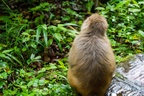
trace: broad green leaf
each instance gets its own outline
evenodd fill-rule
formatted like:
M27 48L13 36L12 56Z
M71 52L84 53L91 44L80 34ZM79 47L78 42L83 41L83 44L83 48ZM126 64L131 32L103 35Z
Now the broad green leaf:
M36 42L32 42L30 43L31 47L32 47L36 49L37 47L35 43Z
M62 47L61 43L58 42L58 44L60 51L62 51Z
M47 28L46 24L42 25L41 25L43 30L47 30Z
M95 9L100 10L104 10L106 9L102 7L98 7Z
M58 60L58 63L62 66L64 66L64 63L62 61Z
M44 79L40 79L42 80L39 80L39 85L41 86L45 84L45 80Z
M68 29L62 26L58 26L57 32L61 32L62 31L64 32Z
M59 67L63 69L67 69L62 61L58 60L58 63L61 65Z
M26 51L27 49L28 48L24 47L23 46L22 51Z
M36 79L35 78L33 85L34 87L38 87L38 81L40 80Z
M49 46L53 43L53 39L49 39L48 42L48 46Z
M54 33L54 37L59 41L61 41L63 39L60 33Z
M0 60L0 68L6 68L7 64L7 62L2 62L4 61Z
M46 68L43 68L39 70L38 73L42 73L46 71Z
M0 50L4 49L2 48L4 47L0 46Z
M37 60L41 59L41 56L37 56L33 59Z
M6 58L6 55L2 53L0 53L0 57Z
M13 51L13 49L8 49L10 50L5 50L1 53L9 53Z
M144 36L144 31L140 30L138 32L143 38Z
M46 68L47 70L56 69L58 67L54 64L48 64L50 65Z
M57 29L57 27L52 25L48 27L48 33L52 33L49 31L53 30L55 32Z
M31 60L34 59L35 55L36 54L31 54L30 58Z
M69 30L69 32L67 32L70 36L74 37L80 32L78 32L75 30Z
M0 79L7 79L8 75L6 72L4 72L0 74Z
M138 9L130 8L129 11L134 13L142 11L140 10L142 9Z
M122 7L126 2L127 1L121 1L121 2L117 4L115 8L117 9Z
M23 43L29 41L30 39L30 37L24 37L22 40Z
M33 85L34 81L32 80L29 82L28 82L27 86L30 87Z
M30 36L30 34L26 32L23 32L22 35Z
M137 0L132 0L132 2L135 4L139 4L135 1Z
M2 89L5 84L4 80L3 82L0 82L0 89ZM1 78L1 77L0 76L0 78Z
M90 12L91 12L92 7L94 4L95 3L91 0L88 0L88 3L86 5L87 11Z
M39 79L40 79L46 75L45 73L47 72L43 72L41 73L40 73L34 78Z
M44 38L45 46L48 47L48 41L47 30L43 30L43 34Z
M137 3L139 4L144 4L144 1L140 1L140 2Z

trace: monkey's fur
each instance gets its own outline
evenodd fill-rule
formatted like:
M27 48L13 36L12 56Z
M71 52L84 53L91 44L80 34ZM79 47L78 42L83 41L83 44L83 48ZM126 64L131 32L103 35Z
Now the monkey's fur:
M104 96L111 82L113 73L114 73L115 67L115 60L114 55L112 50L111 45L107 36L106 33L108 26L107 22L105 18L97 14L93 14L84 21L81 28L80 34L75 38L71 49L70 50L68 60L69 65L68 74L68 80L71 86L75 88L82 96Z

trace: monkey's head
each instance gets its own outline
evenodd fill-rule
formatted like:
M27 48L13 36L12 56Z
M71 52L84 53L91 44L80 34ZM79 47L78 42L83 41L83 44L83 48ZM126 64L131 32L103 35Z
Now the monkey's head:
M81 29L82 34L84 31L84 33L88 33L93 32L93 34L100 35L105 35L108 27L108 24L106 20L103 16L101 16L98 14L93 14L87 18L83 23Z

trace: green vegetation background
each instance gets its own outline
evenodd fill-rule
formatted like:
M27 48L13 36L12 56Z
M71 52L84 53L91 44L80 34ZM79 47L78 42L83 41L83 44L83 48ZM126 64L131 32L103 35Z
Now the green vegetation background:
M69 0L64 0L61 2L57 0L48 0L50 2L45 2L46 0L15 0L17 1L9 0L2 0L0 3L0 96L75 96L76 94L71 88L68 83L66 76L68 68L67 59L67 55L70 48L73 40L75 36L79 33L81 24L82 24L83 20L91 14L97 11L107 19L109 27L107 34L110 39L113 49L115 53L116 59L117 65L127 57L136 54L144 52L144 0L111 0L107 3L103 4L99 2L99 7L94 8L94 2L91 0L74 0L73 2Z

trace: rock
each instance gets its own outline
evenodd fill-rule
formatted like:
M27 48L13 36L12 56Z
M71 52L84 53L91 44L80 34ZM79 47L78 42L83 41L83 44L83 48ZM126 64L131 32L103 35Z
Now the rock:
M125 62L120 64L121 65L116 68L116 75L113 79L107 93L107 96L144 96L144 54L139 54L133 57L128 59L129 60Z

